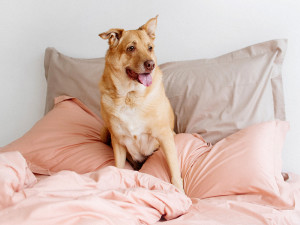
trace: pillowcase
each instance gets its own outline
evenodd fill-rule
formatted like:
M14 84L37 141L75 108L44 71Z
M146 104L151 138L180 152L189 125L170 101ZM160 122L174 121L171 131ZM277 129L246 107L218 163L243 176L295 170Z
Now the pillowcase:
M215 143L225 137L252 124L276 119L285 120L285 114L281 70L287 43L287 40L272 40L229 53L216 58L167 63L160 66L164 75L163 79L167 97L169 98L175 114L175 133L200 133L207 142ZM104 70L105 58L91 59L78 59L69 57L60 53L53 48L47 48L45 54L45 72L48 86L45 113L53 108L53 101L55 97L62 95L69 95L79 99L100 117L100 96L98 85L101 76Z
M101 142L100 131L103 126L103 122L82 103L78 99L66 96L60 96L55 99L55 107L39 121L22 137L2 148L1 151L19 151L25 158L32 172L47 175L63 170L71 170L80 173L87 173L110 165L114 165L114 156L111 147ZM132 169L130 165L126 163L126 169Z
M285 120L285 115L281 69L287 45L287 40L274 40L251 46L213 59L205 59L190 61L174 62L163 64L160 67L164 75L163 77L167 95L170 101L176 116L175 125L175 133L197 133L202 135L207 142L215 143L225 137L233 133L250 125L276 119Z
M226 195L241 194L261 194L268 197L279 196L280 192L277 183L284 180L281 175L281 152L286 134L289 128L289 123L284 121L272 121L254 125L239 131L223 139L213 146L209 144L205 143L204 139L198 134L179 134L175 136L175 140L181 169L181 174L184 181L184 188L186 193L189 197L204 198ZM170 182L170 175L163 152L160 149L147 159L140 171L157 177L165 181Z
M44 63L45 71L45 75L47 82L47 92L45 110L45 114L53 108L54 104L54 99L59 96L64 95L71 96L78 99L82 102L95 114L100 117L100 93L98 88L98 84L104 70L105 62L105 58L85 59L74 58L63 55L53 48L47 48L45 52Z

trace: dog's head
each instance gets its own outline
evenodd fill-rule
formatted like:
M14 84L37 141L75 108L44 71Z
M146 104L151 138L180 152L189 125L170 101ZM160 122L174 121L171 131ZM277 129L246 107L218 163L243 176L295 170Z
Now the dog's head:
M121 70L120 76L124 76L131 80L136 81L142 84L147 87L151 85L156 65L156 58L154 54L154 47L155 31L157 23L157 17L151 19L145 24L136 30L130 30L126 31L122 29L111 29L106 32L99 34L100 37L104 39L108 39L109 47L106 57L106 61L111 67L115 68L119 71Z

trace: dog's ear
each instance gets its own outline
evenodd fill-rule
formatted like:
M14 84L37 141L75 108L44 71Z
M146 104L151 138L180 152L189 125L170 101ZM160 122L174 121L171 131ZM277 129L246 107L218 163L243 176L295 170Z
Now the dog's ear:
M139 30L145 30L146 32L149 36L151 38L154 40L155 38L155 32L157 25L157 20L158 14L156 17L152 18L145 24L140 27Z
M106 32L99 34L99 36L103 39L109 39L108 41L110 46L113 47L117 46L124 30L124 29L113 28Z

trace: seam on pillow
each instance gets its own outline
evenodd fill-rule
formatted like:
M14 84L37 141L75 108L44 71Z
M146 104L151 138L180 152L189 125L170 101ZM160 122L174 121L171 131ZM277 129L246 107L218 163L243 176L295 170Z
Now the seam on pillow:
M274 116L276 119L283 120L283 121L286 120L285 105L284 95L283 91L282 76L278 76L276 77L271 79L272 92L274 107ZM279 92L281 93L278 93Z
M58 51L54 48L51 48L55 50L55 51L58 55L58 56L70 59L77 61L88 62L96 61L99 60L104 59L104 57L94 58L78 58L69 56L62 53Z
M51 61L53 52L57 52L55 48L49 47L45 50L44 62L45 76L46 80L48 80L48 75Z
M278 56L274 62L277 64L282 64L285 56L286 49L287 43L287 39L274 39L276 40L271 40L259 43L245 47L240 49L234 50L228 53L215 57L204 59L185 60L179 61L166 62L158 66L166 66L169 64L174 64L174 63L178 64L191 62L192 63L198 62L200 64L204 64L208 65L212 64L216 64L232 62L232 60L241 60L253 57L261 56L267 53L277 52L278 51L279 52ZM236 57L235 58L234 53L242 51L251 50L249 49L254 48L258 49L265 45L270 44L266 47L263 47L262 50L264 50L256 54L250 53L246 56L240 57ZM229 55L231 56L230 60L226 61L218 61L222 58ZM277 62L278 58L282 60Z
M222 60L218 58L222 58L229 55L233 56L232 55L232 53L228 53L214 58L203 59L199 59L180 61L175 61L169 62L159 65L159 67L164 66L168 64L175 64L173 63L180 64L185 64L190 62L197 63L199 64L196 66L190 68L198 68L198 65L209 65L218 64L220 65L225 64L232 63L233 61L237 61L244 60L249 58L260 57L266 54L268 54L276 51L272 50L269 50L258 54L245 56L236 58L232 57L231 58L226 61L222 61ZM241 51L243 50L245 49L241 49ZM219 60L221 61L218 61Z

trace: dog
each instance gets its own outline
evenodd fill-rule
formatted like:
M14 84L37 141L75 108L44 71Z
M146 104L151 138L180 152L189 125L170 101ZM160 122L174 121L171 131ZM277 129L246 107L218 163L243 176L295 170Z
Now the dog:
M157 17L149 19L149 21L136 30L112 29L98 35L103 39L107 39L109 46L105 58L105 68L99 84L101 96L101 115L105 123L110 134L111 144L113 149L116 167L124 168L126 159L132 164L135 169L149 156L160 147L163 151L170 171L172 184L183 192L183 182L181 176L174 139L174 114L169 101L165 94L162 78L162 73L157 65L157 61L154 51L154 46L155 32L157 24ZM104 131L102 135L104 136L108 134Z

